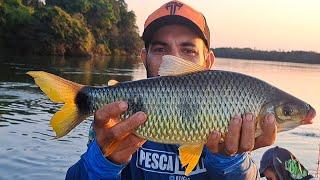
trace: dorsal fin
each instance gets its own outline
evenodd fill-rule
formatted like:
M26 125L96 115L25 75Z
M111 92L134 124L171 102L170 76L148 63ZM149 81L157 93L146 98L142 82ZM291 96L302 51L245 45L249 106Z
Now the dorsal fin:
M170 55L164 55L162 58L162 62L159 69L159 75L162 76L172 76L186 74L190 73L195 72L206 70L207 69L197 64L190 61L188 61L178 57Z
M119 83L119 82L113 79L112 79L108 81L108 86L113 86Z

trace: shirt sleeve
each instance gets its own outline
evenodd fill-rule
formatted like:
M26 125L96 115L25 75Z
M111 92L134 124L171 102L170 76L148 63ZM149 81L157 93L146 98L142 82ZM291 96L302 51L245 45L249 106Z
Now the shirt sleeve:
M205 148L205 158L204 162L208 173L210 177L210 179L227 179L225 180L232 179L260 179L260 178L257 166L255 164L248 153L237 154L233 156L225 156L221 154L212 153L209 149Z
M69 168L67 172L66 177L67 180L76 179L84 180L85 179L107 179L114 180L121 179L121 172L125 165L119 165L115 164L104 157L96 141L93 141L88 147L87 152L82 155L80 160L75 164Z

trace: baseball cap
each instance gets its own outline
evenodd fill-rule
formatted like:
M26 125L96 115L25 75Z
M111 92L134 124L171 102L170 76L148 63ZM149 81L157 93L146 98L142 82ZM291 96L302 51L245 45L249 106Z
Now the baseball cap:
M260 164L259 172L261 177L264 177L264 171L268 168L274 169L277 176L281 179L309 179L312 177L308 172L305 167L301 164L291 152L286 149L277 146L273 148L271 148L264 153L261 159Z
M272 149L268 149L263 155L260 162L260 166L259 170L261 177L264 177L264 174L263 174L266 169L270 167L273 167L273 163L274 155L275 148L270 148Z
M145 22L144 27L144 31L142 37L145 43L149 44L151 40L154 33L161 27L167 25L176 24L180 24L185 25L191 28L203 39L205 43L208 48L210 47L210 32L205 18L202 13L199 12L182 2L174 0L163 5L149 16Z

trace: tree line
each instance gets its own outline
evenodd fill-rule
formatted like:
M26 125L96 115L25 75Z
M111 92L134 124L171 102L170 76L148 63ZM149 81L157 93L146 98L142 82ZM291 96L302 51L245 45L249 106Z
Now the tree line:
M212 49L217 57L229 58L242 59L258 60L279 61L291 62L300 63L320 64L320 53L309 51L311 52L303 51L290 51L286 52L282 51L268 51L256 50L249 48L214 48L216 49Z
M143 43L138 33L138 29L136 25L136 17L133 11L128 11L127 5L124 0L46 0L45 2L38 0L0 0L0 48L9 50L19 54L44 55L90 56L95 55L135 55L143 48Z

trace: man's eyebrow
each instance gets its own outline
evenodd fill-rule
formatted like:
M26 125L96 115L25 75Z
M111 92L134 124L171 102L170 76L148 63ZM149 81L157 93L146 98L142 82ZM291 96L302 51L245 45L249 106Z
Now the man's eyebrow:
M192 42L183 42L179 45L182 46L187 46L196 47L196 45Z
M168 44L162 41L155 40L157 41L153 41L149 44L154 45L158 45L167 46Z

